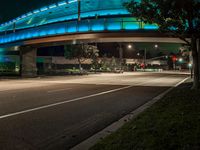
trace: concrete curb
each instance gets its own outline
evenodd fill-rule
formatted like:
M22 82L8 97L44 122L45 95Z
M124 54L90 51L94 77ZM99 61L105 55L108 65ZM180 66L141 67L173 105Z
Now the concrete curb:
M174 86L168 89L162 93L146 103L130 113L125 116L119 120L113 123L99 132L89 138L85 140L79 144L72 148L70 149L73 150L87 150L94 145L100 140L104 138L112 133L116 131L120 128L126 123L135 118L141 113L145 110L151 106L166 95L168 93L174 89L174 88L179 86L179 85L183 83L187 80L190 79L188 78L190 77L186 78L180 82L178 83Z

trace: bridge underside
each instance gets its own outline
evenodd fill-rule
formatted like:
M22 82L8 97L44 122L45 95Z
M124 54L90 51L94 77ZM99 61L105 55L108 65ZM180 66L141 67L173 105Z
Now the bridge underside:
M52 36L41 38L37 38L29 40L11 43L10 44L2 45L0 46L13 50L17 50L22 46L30 46L40 48L38 47L55 46L67 44L89 43L99 43L118 42L116 43L125 42L139 42L168 43L175 43L184 44L185 42L178 38L177 38L154 31L152 32L125 32L121 31L123 32L117 32L89 33L69 34L57 36Z
M167 43L184 43L184 41L183 41L178 38L167 36L157 32L133 33L122 32L118 32L116 33L94 33L82 34L66 35L50 37L28 40L23 43L25 45L35 45L42 46L49 45L47 46L54 44L52 45L58 44L58 45L66 43L83 43L81 42L91 43L98 42L96 43L115 42L148 42Z

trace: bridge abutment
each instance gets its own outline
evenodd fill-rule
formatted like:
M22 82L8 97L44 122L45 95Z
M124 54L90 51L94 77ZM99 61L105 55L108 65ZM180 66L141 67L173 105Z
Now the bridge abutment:
M36 63L37 53L37 49L32 47L26 46L22 46L24 47L20 47L20 73L22 77L36 77L37 75L37 67Z

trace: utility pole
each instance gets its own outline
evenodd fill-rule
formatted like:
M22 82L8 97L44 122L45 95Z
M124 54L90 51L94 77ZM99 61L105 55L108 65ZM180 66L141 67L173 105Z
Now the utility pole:
M81 21L81 0L78 0L78 21Z
M197 48L198 54L197 58L198 56L198 60L199 74L199 78L200 76L200 39L198 37L196 44L197 42Z
M147 59L146 55L147 51L146 53L146 47L144 50L144 69L146 69L146 59Z
M120 65L120 69L122 72L122 66L123 52L122 45L123 44L119 43L119 51Z

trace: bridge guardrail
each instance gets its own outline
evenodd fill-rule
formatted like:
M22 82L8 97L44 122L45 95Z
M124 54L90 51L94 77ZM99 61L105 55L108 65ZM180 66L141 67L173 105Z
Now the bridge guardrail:
M111 18L91 19L87 19L79 21L75 21L63 22L45 25L31 28L17 31L14 33L12 33L0 36L0 44L4 44L22 40L25 40L34 38L38 38L42 37L59 35L64 34L80 33L85 32L93 32L108 31L129 30L137 30L141 29L152 30L156 30L158 27L155 25L144 24L143 22L139 21L132 17L120 17L118 18Z

